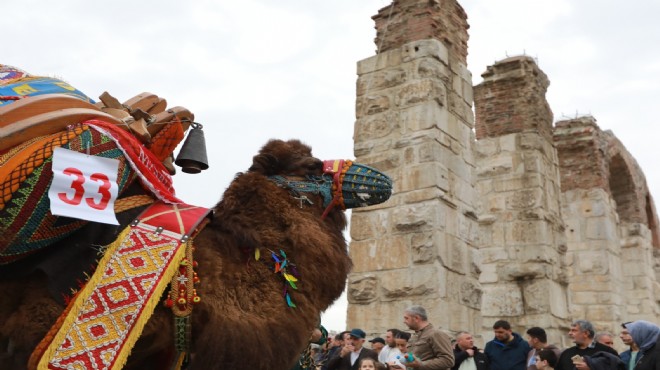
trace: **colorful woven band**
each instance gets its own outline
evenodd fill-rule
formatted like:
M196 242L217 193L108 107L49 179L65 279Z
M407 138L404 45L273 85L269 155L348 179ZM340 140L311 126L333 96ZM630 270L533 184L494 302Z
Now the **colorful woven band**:
M178 269L179 263L184 256L189 237L208 213L208 209L184 204L174 205L156 203L145 211L134 223L123 231L115 242L108 247L94 274L70 305L70 311L39 362L38 369L118 369L122 368L149 318L160 300L161 295Z

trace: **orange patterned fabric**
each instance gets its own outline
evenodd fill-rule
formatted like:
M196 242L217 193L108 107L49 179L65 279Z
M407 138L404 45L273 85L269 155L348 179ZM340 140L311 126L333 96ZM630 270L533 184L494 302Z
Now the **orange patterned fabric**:
M76 125L73 129L51 135L45 136L31 143L7 158L0 168L0 210L2 210L7 202L12 199L12 194L18 190L20 184L39 166L48 158L52 156L53 148L61 146L65 144L70 140L79 135L84 131L89 129L87 126Z
M184 136L183 128L180 120L177 118L176 120L169 123L156 134L152 139L148 147L153 154L161 161L162 161L171 155Z

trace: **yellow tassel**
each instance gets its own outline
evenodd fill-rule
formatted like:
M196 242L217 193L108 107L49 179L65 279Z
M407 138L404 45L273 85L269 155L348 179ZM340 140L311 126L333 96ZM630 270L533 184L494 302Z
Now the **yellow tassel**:
M256 248L255 251L255 260L257 260L257 262L260 258L260 248Z
M285 273L283 274L286 280L292 282L296 282L299 280L292 275L287 273Z

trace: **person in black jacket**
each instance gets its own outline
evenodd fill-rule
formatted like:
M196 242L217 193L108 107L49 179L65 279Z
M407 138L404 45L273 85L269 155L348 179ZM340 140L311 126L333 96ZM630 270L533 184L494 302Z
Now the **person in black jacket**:
M595 330L593 326L589 321L583 320L577 320L572 323L569 331L569 335L576 345L565 349L561 354L555 370L592 370L582 358L585 356L592 356L599 352L607 352L614 355L618 358L618 353L612 348L597 342L594 339ZM576 357L575 361L572 357Z
M488 370L488 360L486 355L475 346L472 335L468 332L462 331L456 337L456 343L453 350L454 352L455 362L452 370L472 370Z

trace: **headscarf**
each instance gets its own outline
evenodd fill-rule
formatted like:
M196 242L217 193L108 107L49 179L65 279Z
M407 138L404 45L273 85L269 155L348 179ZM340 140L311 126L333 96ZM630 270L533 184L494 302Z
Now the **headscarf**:
M644 352L654 346L658 340L658 336L660 335L660 328L656 324L646 321L642 320L638 320L631 323L626 324L625 326L628 330L633 340L639 347L642 352Z

